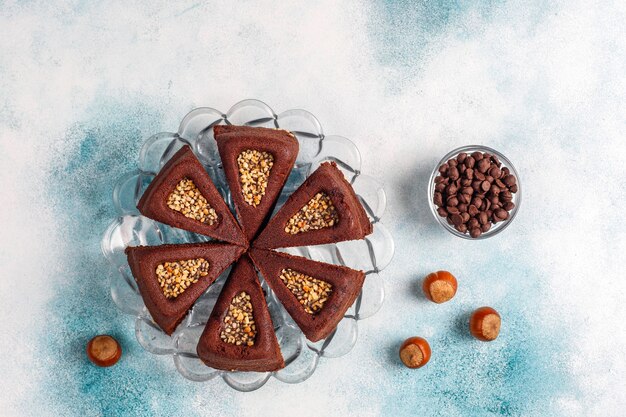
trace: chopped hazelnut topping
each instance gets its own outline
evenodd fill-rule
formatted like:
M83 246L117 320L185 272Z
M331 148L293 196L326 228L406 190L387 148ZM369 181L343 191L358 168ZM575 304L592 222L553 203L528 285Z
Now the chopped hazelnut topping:
M246 292L242 292L234 297L224 318L222 329L220 336L221 340L227 343L237 345L253 346L256 334L256 327L253 315L253 310L250 297Z
M218 219L215 209L211 207L206 199L200 192L192 180L188 178L183 178L177 185L175 189L170 194L167 200L167 204L170 209L180 212L186 217L196 220L209 225L216 223Z
M244 201L250 205L255 207L259 205L268 185L269 174L273 165L274 158L271 153L248 149L239 154L237 161L239 168L240 179Z
M156 271L157 278L161 288L166 298L170 299L175 298L181 294L194 283L198 282L199 278L208 275L209 262L202 258L184 260L173 262L165 262L157 266Z
M285 232L292 234L296 234L312 230L316 230L333 226L338 223L339 219L337 212L330 198L325 192L318 193L303 207L291 218L285 228Z
M332 285L326 282L296 271L289 269L282 269L280 278L287 287L296 297L307 313L312 314L318 313L322 308L332 291Z

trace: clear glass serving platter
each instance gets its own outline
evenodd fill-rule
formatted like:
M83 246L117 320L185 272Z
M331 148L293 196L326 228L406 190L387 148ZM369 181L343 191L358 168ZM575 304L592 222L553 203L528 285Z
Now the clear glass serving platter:
M176 133L158 133L147 139L140 152L138 169L121 177L113 190L113 201L117 214L105 232L101 244L102 252L112 266L110 284L112 299L122 312L135 316L135 331L138 342L149 352L159 355L172 355L175 367L182 376L194 381L206 381L219 378L238 391L250 391L260 388L272 377L287 383L299 383L311 376L322 359L331 359L347 354L356 343L358 322L376 313L384 301L384 287L380 273L391 261L394 251L394 243L391 235L381 222L386 204L386 195L381 185L376 179L361 173L361 159L357 147L349 140L341 136L325 135L319 122L310 112L297 109L277 113L259 100L243 100L224 113L208 107L194 109L184 117ZM127 246L210 241L208 237L174 228L142 216L135 207L143 192L162 166L185 144L190 144L232 210L232 203L213 136L213 125L228 124L283 128L295 133L300 145L300 152L295 166L279 199L276 211L293 191L324 161L335 161L354 188L373 225L373 233L363 240L288 249L289 253L328 263L344 265L367 272L362 292L332 334L324 340L315 343L309 342L281 305L268 285L261 279L286 367L276 372L227 372L207 367L196 355L197 343L230 270L225 271L196 302L190 312L172 335L168 336L157 327L146 309L128 265L124 251Z

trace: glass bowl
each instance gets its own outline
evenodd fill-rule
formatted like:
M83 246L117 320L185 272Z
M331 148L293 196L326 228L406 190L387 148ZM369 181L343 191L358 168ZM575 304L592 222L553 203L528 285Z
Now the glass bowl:
M158 133L147 139L140 151L138 169L120 177L113 191L113 202L117 215L105 232L101 244L102 251L112 267L110 286L113 301L121 311L135 317L135 334L140 345L152 354L172 356L175 368L185 378L195 381L222 380L237 391L250 391L260 388L272 377L287 383L300 383L311 376L321 361L346 355L357 342L358 322L375 314L382 305L384 297L383 280L379 274L391 261L394 250L393 239L380 220L386 208L386 194L376 179L361 173L360 153L354 144L344 137L325 135L319 122L311 113L299 109L276 113L266 104L257 100L245 100L236 104L225 113L208 107L194 109L183 118L177 133ZM213 136L213 125L228 124L284 128L294 133L300 144L298 158L278 201L276 211L293 191L324 161L335 161L352 185L373 224L373 233L362 240L288 249L289 253L328 263L344 265L365 271L366 277L361 293L330 336L316 343L309 342L281 305L272 290L260 277L286 367L276 372L228 372L207 367L196 355L197 343L229 272L225 271L195 303L190 312L170 338L153 321L143 302L123 251L128 246L209 241L207 237L171 227L142 216L136 209L137 202L150 182L163 165L185 144L189 143L232 210L232 203Z
M428 188L428 198L429 206L433 215L439 224L446 230L454 235L465 239L478 240L485 239L496 235L505 229L514 219L520 207L522 195L522 188L519 174L509 159L494 149L480 145L470 145L457 148L446 154L435 166L430 176ZM515 205L513 209L509 212L509 216L507 220L492 224L490 230L476 238L472 238L468 233L461 233L448 223L445 217L440 216L437 211L437 207L434 202L435 184L435 179L439 173L438 169L445 162L463 152L470 154L477 151L484 153L486 152L497 156L503 167L507 167L517 180L518 191L512 195L513 197L512 201Z

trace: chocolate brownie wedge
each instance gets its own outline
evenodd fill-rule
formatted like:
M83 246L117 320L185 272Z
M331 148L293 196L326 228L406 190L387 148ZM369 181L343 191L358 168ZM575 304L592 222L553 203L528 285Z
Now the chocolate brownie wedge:
M288 131L276 129L218 125L214 127L214 136L218 147L224 171L231 193L233 202L242 228L246 237L249 241L253 240L273 209L298 155L299 145L295 137Z
M335 328L346 312L356 299L362 288L365 276L364 272L355 270L342 266L328 264L269 250L251 249L250 254L253 261L287 311L298 325L308 339L314 342L328 337Z
M137 206L141 214L147 217L172 226L212 237L216 239L244 246L249 244L231 212L216 188L208 174L189 146L185 145L167 162L145 191Z
M155 323L166 333L170 335L185 316L187 312L198 298L214 282L216 278L244 252L245 248L235 245L209 242L205 243L173 245L128 247L125 251L131 271L138 285L140 293Z
M262 289L253 265L248 256L244 255L234 266L210 316L197 347L198 356L206 365L218 369L233 371L273 371L283 368L285 364L274 332L274 328Z
M372 226L363 207L359 201L352 187L334 162L326 162L321 165L290 197L268 224L253 243L254 247L265 248L273 248L301 246L332 243L349 240L361 239L372 232Z

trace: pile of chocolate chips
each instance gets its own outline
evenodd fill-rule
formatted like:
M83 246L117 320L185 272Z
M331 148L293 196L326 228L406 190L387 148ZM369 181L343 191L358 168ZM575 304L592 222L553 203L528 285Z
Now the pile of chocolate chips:
M503 167L497 156L488 153L474 152L469 155L465 153L461 153L455 158L450 159L439 167L439 174L435 179L435 185L434 202L437 207L438 214L443 217L461 233L469 233L472 238L476 238L491 229L492 224L507 220L510 212L515 206L513 202L513 194L518 191L516 178L507 167Z

